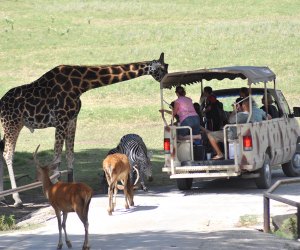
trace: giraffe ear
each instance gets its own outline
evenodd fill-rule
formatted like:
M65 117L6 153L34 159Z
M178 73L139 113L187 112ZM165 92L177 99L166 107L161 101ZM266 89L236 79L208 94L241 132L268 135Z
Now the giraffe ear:
M162 52L160 56L159 61L160 62L163 64L164 64L164 53Z

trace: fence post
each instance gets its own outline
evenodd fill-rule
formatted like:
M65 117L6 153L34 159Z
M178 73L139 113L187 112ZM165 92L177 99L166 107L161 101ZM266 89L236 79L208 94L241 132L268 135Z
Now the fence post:
M264 195L264 232L266 233L270 233L271 229L270 231L270 199Z
M300 239L300 208L298 204L297 209L297 219L296 217L297 223L297 240Z

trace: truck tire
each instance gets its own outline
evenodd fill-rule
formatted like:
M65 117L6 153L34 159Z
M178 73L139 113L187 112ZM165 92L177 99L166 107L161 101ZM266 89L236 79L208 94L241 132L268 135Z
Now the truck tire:
M282 169L284 173L287 177L296 177L300 176L300 152L296 152L290 161L284 164L282 164Z
M179 190L190 190L192 186L193 178L180 178L178 179L177 180L177 186Z
M271 186L272 180L272 176L270 163L270 159L268 154L266 154L265 157L264 163L262 167L258 170L259 176L255 180L257 188L262 189L267 189Z

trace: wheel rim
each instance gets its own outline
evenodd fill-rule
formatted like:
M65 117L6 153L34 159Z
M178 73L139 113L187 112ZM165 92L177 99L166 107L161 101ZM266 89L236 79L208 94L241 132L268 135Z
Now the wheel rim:
M298 153L296 153L293 158L293 164L294 168L299 169L300 169L300 154Z
M271 182L271 169L269 163L266 163L265 166L265 174L266 180L268 183L269 185Z

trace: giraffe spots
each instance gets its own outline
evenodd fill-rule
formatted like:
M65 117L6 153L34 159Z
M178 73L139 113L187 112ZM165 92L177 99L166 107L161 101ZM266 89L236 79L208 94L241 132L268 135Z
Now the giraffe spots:
M69 111L67 110L73 109L75 108L75 104L73 100L73 98L72 100L69 96L65 98L65 104L64 102L65 110Z
M26 109L30 117L33 117L35 114L35 106L31 105L30 103L26 103L25 105L25 109Z
M45 74L44 75L44 79L47 81L52 80L55 76L54 72L53 71L49 71Z
M47 88L40 88L39 91L39 97L43 99L46 99L48 95L49 91L47 91Z
M36 114L35 117L35 122L37 123L41 123L43 121L44 117L44 115L38 114Z
M57 76L55 78L56 83L59 84L64 84L68 79L69 78L62 74L57 74Z
M88 70L84 77L87 79L94 80L94 79L98 79L98 74L97 76L96 72L89 70Z
M81 71L78 71L75 67L75 70L74 68L70 75L70 77L76 79L77 78L81 78L82 76L83 75L79 72Z
M125 81L129 79L128 78L126 74L123 74L121 77L121 81Z
M120 81L118 76L114 76L111 81L110 83L112 84L113 83L119 82Z
M83 82L82 80L80 87L82 90L83 91L84 90L88 90L89 84L89 82L85 80Z
M58 85L56 85L52 88L50 96L53 97L54 97L59 93L63 93L62 88Z
M70 92L71 91L73 86L72 85L71 80L70 82L69 80L65 82L62 86L63 90L67 92Z
M136 75L137 77L136 72L128 72L129 78L131 79L136 77Z
M126 64L119 66L121 67L123 71L130 71L131 64Z
M110 79L112 78L108 75L103 75L105 76L100 76L100 80L102 84L103 85L101 86L106 85L110 84Z
M72 83L74 89L79 89L77 88L75 87L79 87L82 80L79 78L77 78L71 77L70 80Z
M112 68L112 74L117 75L121 74L122 73L122 69L119 67L115 67L117 66L113 67Z
M139 77L140 76L144 74L144 73L143 69L139 69L138 72Z
M132 64L130 68L131 70L135 71L139 69L139 64L135 64L137 63L133 64Z
M102 68L100 68L99 73L99 75L109 75L110 73L110 69L106 67Z
M60 71L63 75L67 76L71 75L72 70L73 72L73 67L67 66L62 66L60 67Z

